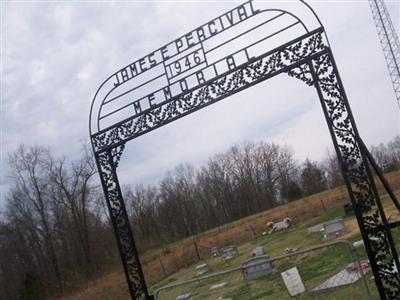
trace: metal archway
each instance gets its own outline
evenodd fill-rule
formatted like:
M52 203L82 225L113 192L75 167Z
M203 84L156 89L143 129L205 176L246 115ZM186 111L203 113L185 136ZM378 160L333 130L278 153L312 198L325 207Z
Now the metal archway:
M98 89L93 100L90 113L90 135L104 193L113 225L131 297L135 299L143 295L147 299L154 299L148 292L117 176L116 170L125 145L129 141L274 76L285 73L315 87L320 101L342 170L343 175L355 212L381 299L400 299L400 263L390 230L400 223L388 224L371 172L370 165L375 168L390 193L391 191L359 136L339 73L323 27L313 10L303 0L296 3L271 3L248 1L171 42L112 74ZM400 210L397 201L391 192L392 199Z

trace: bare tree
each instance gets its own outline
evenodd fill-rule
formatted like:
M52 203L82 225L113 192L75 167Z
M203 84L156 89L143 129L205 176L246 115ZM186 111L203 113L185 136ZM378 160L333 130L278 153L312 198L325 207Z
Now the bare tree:
M336 154L331 152L332 151L327 151L326 157L324 161L323 162L323 168L326 172L327 176L327 183L329 187L330 188L334 188L340 186L344 184L344 182L339 162L337 157Z
M89 237L89 211L92 191L95 187L91 185L90 180L96 172L96 169L93 158L89 153L88 147L83 146L83 157L79 160L71 163L70 169L66 165L66 159L55 159L50 156L48 157L46 166L49 174L49 179L52 185L52 200L60 205L63 210L68 210L71 221L70 229L75 234L72 240L76 240L75 251L82 254L82 259L86 273L90 276L92 272L94 265ZM65 222L69 223L68 217L66 217Z
M21 223L24 228L33 235L32 243L37 243L39 240L43 245L53 272L57 287L62 289L63 283L58 260L55 249L55 239L53 235L51 224L51 204L48 196L49 192L49 178L45 168L46 159L49 155L49 150L42 147L32 147L28 149L21 144L15 152L10 155L8 160L11 171L11 176L15 183L13 195L9 204L13 209L15 216ZM29 229L30 226L36 230Z

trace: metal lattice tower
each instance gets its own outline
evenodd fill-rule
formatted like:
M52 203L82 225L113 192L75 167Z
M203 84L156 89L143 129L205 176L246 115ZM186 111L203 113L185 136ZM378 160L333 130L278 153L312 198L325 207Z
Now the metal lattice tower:
M377 29L378 34L383 50L389 72L392 82L397 101L400 109L400 45L398 37L385 4L384 0L368 0L372 11L373 18L375 22Z

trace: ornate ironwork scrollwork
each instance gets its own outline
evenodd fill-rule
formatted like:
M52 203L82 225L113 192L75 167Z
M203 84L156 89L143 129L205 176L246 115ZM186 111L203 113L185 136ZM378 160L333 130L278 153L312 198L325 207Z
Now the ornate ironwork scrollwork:
M182 116L204 107L210 104L235 93L255 83L260 82L278 74L289 70L293 65L302 61L326 49L322 29L304 37L269 54L267 54L248 64L239 67L235 70L194 90L175 98L159 107L146 112L109 129L94 135L92 138L93 144L96 151L101 151L106 148L111 148L170 122ZM304 70L300 68L300 73L294 70L289 72L294 76L300 76Z
M400 275L398 271L399 263L389 227L385 226L387 222L384 211L380 205L380 199L374 183L367 159L361 148L360 139L347 101L345 92L336 68L331 51L314 58L311 63L317 82L316 86L319 91L322 102L325 107L327 121L337 145L338 155L342 161L344 175L348 177L348 187L353 198L353 203L356 207L355 211L359 214L359 223L361 231L369 241L367 249L373 257L369 259L372 267L378 270L383 289L387 299L400 299Z
M381 219L385 212L380 210L377 201L380 201L378 193L373 190L375 186L369 168L368 162L362 152L360 141L347 101L343 87L339 79L336 67L333 62L331 51L315 57L306 63L287 72L289 76L297 78L309 85L315 85L319 93L326 117L339 157L342 163L344 175L348 180L348 187L354 199L355 210L359 215L359 224L369 241L368 246L370 252L374 254L375 259L370 261L378 271L386 299L400 299L400 276L396 267L396 254L391 246L391 232L384 226L385 222Z
M130 228L129 221L118 180L116 172L116 168L124 147L123 145L111 151L105 151L98 154L96 156L99 172L111 218L120 252L123 259L124 267L126 271L128 284L131 291L133 291L135 295L147 294L146 284L145 284L143 275L138 265L139 261L137 251L133 240L133 236Z

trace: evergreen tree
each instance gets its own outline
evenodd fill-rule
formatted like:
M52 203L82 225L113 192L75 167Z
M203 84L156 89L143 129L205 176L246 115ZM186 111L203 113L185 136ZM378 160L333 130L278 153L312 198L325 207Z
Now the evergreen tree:
M308 159L307 158L303 165L303 169L301 173L301 183L304 196L306 196L320 192L327 189L327 184L326 179L324 173L322 169L318 167L317 163L313 162Z

